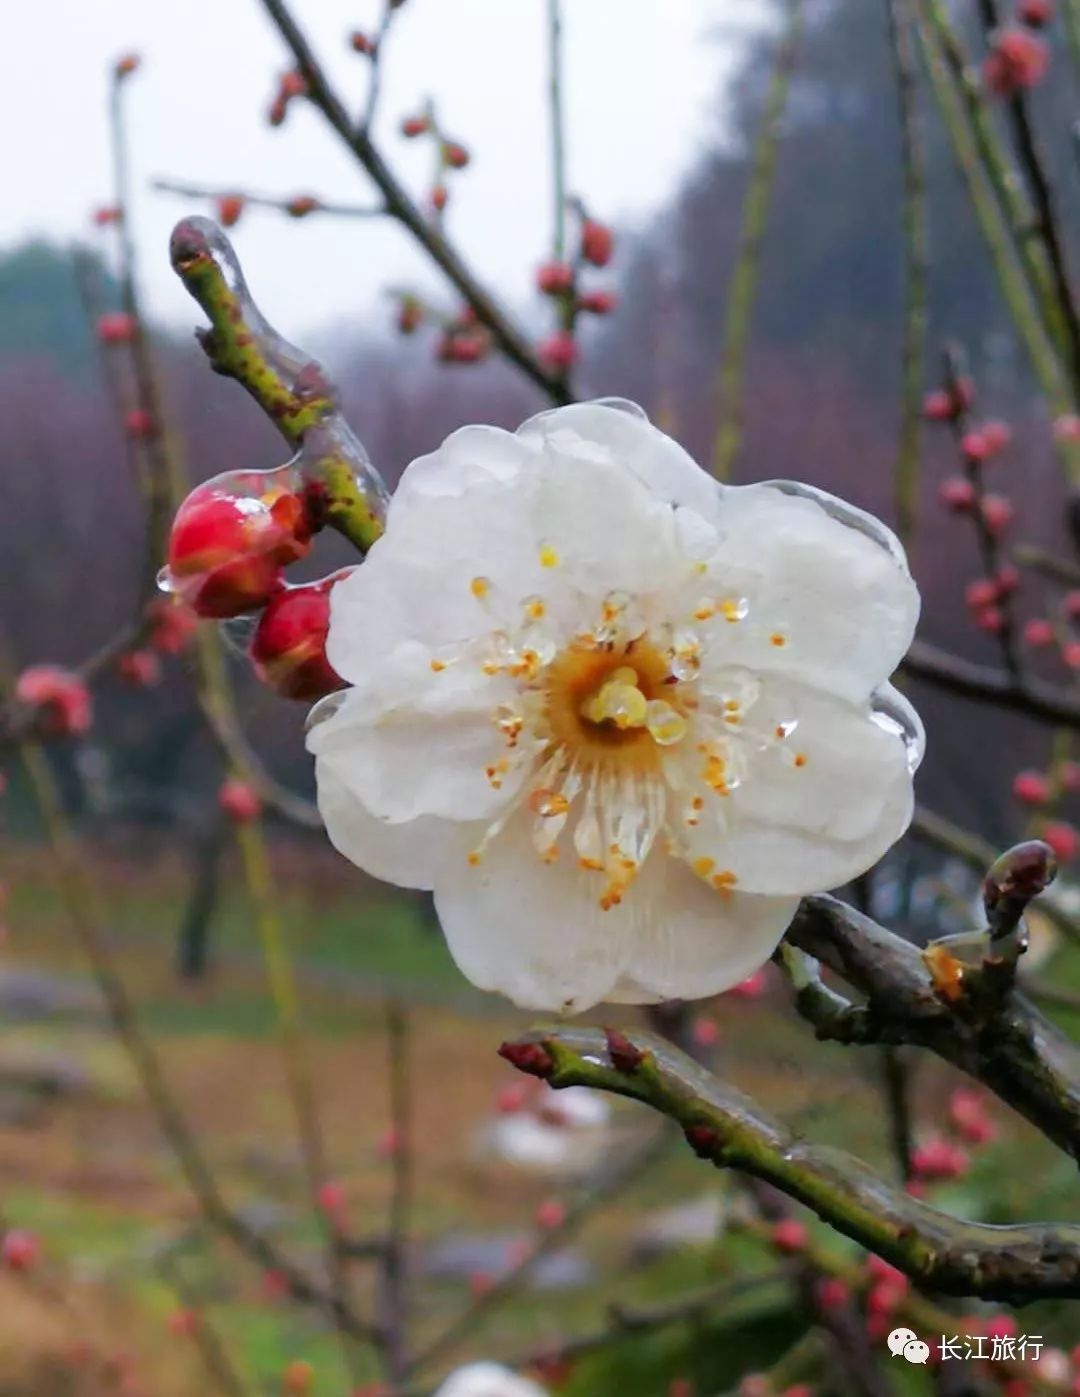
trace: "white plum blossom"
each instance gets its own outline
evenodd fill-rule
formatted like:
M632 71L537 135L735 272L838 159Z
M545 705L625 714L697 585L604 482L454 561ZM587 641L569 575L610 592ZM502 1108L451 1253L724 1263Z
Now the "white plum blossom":
M784 482L722 487L632 405L609 401L563 407L532 418L514 434L484 426L464 427L406 470L390 505L386 531L361 567L333 589L327 656L352 687L314 709L307 742L316 759L319 804L331 840L347 858L384 881L431 890L453 957L470 980L530 1008L577 1012L603 1000L640 1003L713 995L740 982L768 960L802 895L841 885L873 865L908 826L923 738L917 716L886 682L911 642L920 603L900 545L877 520L818 491Z
M466 1365L452 1373L437 1390L434 1397L547 1397L546 1391L534 1382L518 1375L501 1365L490 1362L477 1362Z

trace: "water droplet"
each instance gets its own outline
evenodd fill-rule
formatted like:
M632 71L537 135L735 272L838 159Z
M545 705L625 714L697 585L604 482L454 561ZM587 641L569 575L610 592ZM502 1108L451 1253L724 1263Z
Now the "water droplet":
M880 728L900 738L905 747L909 772L914 774L921 762L925 751L925 732L919 716L905 697L891 685L886 684L873 695L871 718Z

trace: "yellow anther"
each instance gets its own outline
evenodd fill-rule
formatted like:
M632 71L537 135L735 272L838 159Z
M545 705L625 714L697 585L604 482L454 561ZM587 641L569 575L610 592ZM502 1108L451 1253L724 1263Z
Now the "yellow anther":
M795 767L800 768L805 766L807 762L807 758L805 753L796 753L794 760Z
M433 672L439 673L443 671L447 668L446 662L438 659L432 659L430 662L430 667Z
M637 686L638 676L634 669L624 666L615 670L600 688L581 705L580 712L588 720L598 725L608 721L621 730L646 726L648 702L644 694Z
M692 865L692 869L696 875L704 879L709 877L715 867L715 860L708 857L700 857L695 859Z
M482 669L483 673L488 676L492 676L499 673L503 667L497 661L491 660L483 662Z
M482 599L488 595L491 586L490 582L486 577L476 576L470 581L470 588L472 595L478 599Z
M771 644L776 647L782 647L786 645L787 641L785 636L778 632L774 632L770 637Z
M730 870L722 870L713 876L711 880L712 886L719 892L723 894L729 894L732 890L737 882L737 876Z
M467 858L468 863L475 868L481 861L482 857L481 851L473 850L468 853Z
M737 713L740 709L741 705L739 701L734 699L729 699L724 701L724 708L727 713Z
M687 720L674 708L664 700L655 700L648 703L646 708L645 725L655 742L661 746L673 745L684 737L688 728Z
M543 818L549 818L564 815L569 809L569 801L563 793L546 788L538 788L529 795L529 804L532 811Z
M525 611L527 616L531 619L537 620L543 618L546 613L546 604L541 598L531 598L525 602Z
M549 545L546 544L541 546L539 553L539 560L542 567L551 568L557 566L560 560L559 556L555 549Z
M720 602L719 609L725 620L729 623L735 623L743 619L745 612L745 604L736 599L728 598Z
M693 613L695 618L699 621L705 621L710 619L717 614L717 605L713 600L704 599L698 606Z

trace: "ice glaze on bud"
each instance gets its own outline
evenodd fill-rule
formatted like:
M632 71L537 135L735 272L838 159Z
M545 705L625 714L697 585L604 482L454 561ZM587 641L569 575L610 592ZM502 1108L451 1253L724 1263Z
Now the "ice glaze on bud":
M262 809L262 801L257 791L248 782L232 776L222 783L218 793L218 806L235 824L243 824L258 818Z
M536 284L540 292L546 295L561 295L570 291L574 283L574 272L572 266L566 262L549 261L539 266L536 276Z
M581 254L584 260L597 267L605 267L611 260L614 249L614 235L608 226L593 219L587 218L582 223L580 236L581 240Z
M344 687L344 682L331 666L326 654L326 643L330 618L330 592L335 582L348 575L349 568L320 581L279 590L269 600L260 618L249 648L249 654L258 677L281 696L310 702Z
M989 50L983 64L983 74L986 87L994 96L1013 97L1020 91L1037 85L1044 78L1049 62L1049 48L1042 39L1022 28L1010 26L997 31L992 37Z
M124 682L135 688L151 687L159 682L161 677L161 663L156 653L151 649L139 649L124 652L117 661L119 675Z
M50 736L79 736L89 732L92 720L92 705L89 691L82 679L70 671L58 666L41 665L28 667L17 678L14 691L16 700L36 709L36 724L41 732Z
M301 494L299 473L289 465L270 471L232 472L217 477L194 489L180 507L173 522L162 586L180 596L200 616L221 619L262 607L281 584L283 568L308 553L313 526Z
M610 314L616 307L618 299L614 292L598 290L581 294L577 299L577 306L580 311L598 315Z
M154 436L156 432L156 425L152 414L144 408L134 408L127 412L124 418L124 431L129 438L135 440L145 440Z
M550 369L557 372L565 371L576 363L579 355L578 345L572 333L566 329L553 333L542 341L538 347L538 354L544 364Z
M1049 782L1041 773L1034 771L1022 771L1015 776L1012 785L1012 791L1015 799L1024 804L1035 806L1044 804L1050 796Z
M0 1261L7 1270L23 1273L32 1269L39 1262L41 1249L39 1240L35 1234L29 1231L17 1228L8 1230L0 1243Z
M939 499L951 512L960 513L969 511L975 505L976 495L974 485L964 477L954 476L943 481L939 489Z
M129 343L134 339L137 332L137 324L133 316L125 312L108 312L99 316L97 324L97 335L100 342L105 345L113 345Z
M246 203L245 197L239 195L221 195L216 201L216 213L218 221L223 228L231 228L237 224L244 210Z

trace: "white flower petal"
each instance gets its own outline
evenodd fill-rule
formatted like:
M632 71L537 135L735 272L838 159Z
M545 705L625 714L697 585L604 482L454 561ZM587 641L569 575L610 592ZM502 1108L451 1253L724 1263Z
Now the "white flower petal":
M828 692L862 700L891 675L911 643L919 611L919 598L897 542L881 524L873 538L857 521L870 517L834 501L846 523L824 507L824 496L810 498L788 494L768 484L730 489L724 493L718 519L719 540L709 575L721 581L734 576L751 603L746 620L725 630L716 649L725 663L740 664L761 673L785 673Z
M332 762L325 758L316 760L318 804L331 843L346 858L373 877L401 887L432 890L438 871L452 861L464 859L482 833L483 827L426 816L404 823L392 823L374 817L338 775Z
M913 750L896 729L873 722L868 705L860 707L775 679L766 685L749 715L756 728L768 732L780 724L795 724L790 736L750 758L745 780L727 796L708 796L698 825L685 833L691 859L706 857L736 876L736 887L750 893L776 895L804 894L838 886L870 868L907 829L913 809L911 773Z
M527 820L516 816L489 847L476 868L465 860L448 864L435 882L436 908L452 954L464 974L481 988L499 991L524 1008L577 1013L613 996L624 1002L650 1003L667 998L699 998L718 993L742 981L768 959L792 916L798 899L719 894L699 879L679 860L655 850L620 905L604 912L598 904L604 876L579 869L570 858L546 865L530 845Z
M546 1391L529 1379L524 1378L501 1365L490 1362L478 1362L463 1366L451 1374L437 1390L434 1397L547 1397Z
M504 756L505 744L491 719L493 681L462 666L437 674L418 672L412 697L403 696L392 704L380 703L364 690L350 690L334 714L311 729L307 737L308 750L325 760L342 783L378 818L394 822L411 821L425 815L460 821L493 818L515 793L523 777L523 768L507 770L497 787L485 773Z
M661 502L690 507L707 520L715 518L721 488L676 441L657 428L632 404L610 400L576 404L539 413L521 426L517 435L528 444L539 440L568 458L595 459L595 448L601 448L608 457L629 472Z

